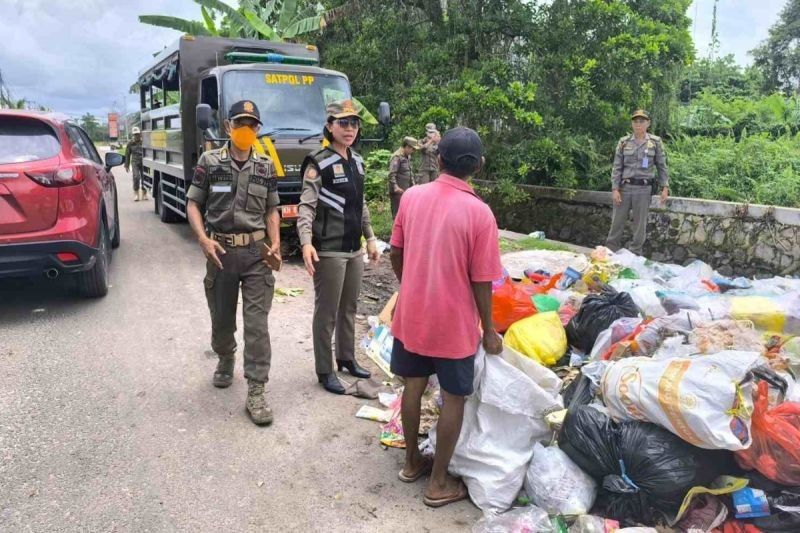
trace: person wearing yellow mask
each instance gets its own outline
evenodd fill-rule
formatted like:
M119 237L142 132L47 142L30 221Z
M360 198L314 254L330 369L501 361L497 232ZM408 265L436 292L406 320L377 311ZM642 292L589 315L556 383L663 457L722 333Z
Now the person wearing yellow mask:
M225 127L231 139L223 148L204 152L198 160L189 192L187 211L190 224L207 259L207 269L204 286L212 323L211 345L219 359L212 381L217 388L226 388L232 384L237 345L234 336L240 285L243 305L244 339L244 375L248 382L246 410L255 424L262 425L272 423L273 415L266 402L264 386L268 380L271 361L271 348L268 327L268 316L272 303L275 279L268 262L262 259L261 250L266 246L273 263L281 264L277 184L275 168L270 158L252 149L262 125L258 108L252 101L244 100L231 105ZM205 206L205 221L200 210Z

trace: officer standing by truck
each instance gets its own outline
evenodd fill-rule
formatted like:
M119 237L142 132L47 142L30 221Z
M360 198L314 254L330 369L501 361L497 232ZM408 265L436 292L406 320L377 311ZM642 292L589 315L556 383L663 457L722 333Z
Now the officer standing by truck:
M616 150L612 173L613 218L606 246L615 252L620 248L625 224L631 211L633 215L633 238L628 250L640 256L646 236L647 219L650 205L653 185L658 174L658 183L661 188L660 201L662 207L666 202L669 192L669 179L665 152L661 138L647 132L650 122L650 116L644 110L638 109L631 116L633 133L620 139Z
M147 191L142 185L142 163L143 153L141 132L138 127L133 127L131 131L132 135L132 139L128 143L126 147L124 165L126 172L133 168L133 187L135 195L133 201L147 200Z
M244 339L244 374L248 381L246 409L255 425L266 425L272 423L273 415L265 400L264 387L268 380L271 361L271 348L268 327L268 316L272 303L275 280L266 260L262 260L262 247L268 245L267 255L280 265L280 246L277 183L276 172L271 159L254 151L252 147L262 123L257 106L252 101L244 100L232 104L225 127L231 139L223 148L204 152L198 161L188 195L187 211L190 224L207 259L207 272L204 283L212 324L212 347L220 359L213 377L213 385L224 389L232 384L236 349L236 313L240 284L243 305ZM204 205L206 213L205 222L211 233L206 233L201 209Z

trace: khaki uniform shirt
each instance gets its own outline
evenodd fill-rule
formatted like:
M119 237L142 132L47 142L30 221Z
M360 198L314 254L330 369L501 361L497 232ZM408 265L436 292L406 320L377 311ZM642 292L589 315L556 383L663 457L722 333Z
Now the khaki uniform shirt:
M212 232L223 233L251 233L258 230L266 230L266 216L269 209L278 206L280 202L277 190L277 180L274 165L269 157L252 150L249 158L241 169L234 163L226 146L220 149L207 151L203 153L198 161L191 186L187 195L189 199L206 206L206 221Z
M143 152L142 140L137 141L131 140L127 143L124 164L124 166L128 167L132 164L135 166L142 166Z
M406 190L415 184L412 171L410 157L405 155L401 147L393 154L389 164L389 194L395 194L394 189L395 185L404 190Z
M421 161L420 170L426 172L435 171L439 171L438 154L438 143L431 142L431 144L423 145L420 151L421 153Z
M300 201L298 208L297 230L301 245L312 244L313 232L313 224L316 217L316 210L319 199L322 180L318 170L313 165L309 165L305 171ZM363 202L362 215L362 232L365 239L369 240L376 239L371 223L371 215L365 198ZM321 256L354 257L363 253L361 250L353 253L339 252L317 252Z
M648 133L642 143L638 144L632 133L620 139L616 150L612 173L612 190L618 190L625 184L626 180L641 180L646 179L654 183L657 171L659 187L668 187L669 179L666 161L666 155L661 138ZM635 187L632 183L628 185ZM641 187L650 187L641 185Z

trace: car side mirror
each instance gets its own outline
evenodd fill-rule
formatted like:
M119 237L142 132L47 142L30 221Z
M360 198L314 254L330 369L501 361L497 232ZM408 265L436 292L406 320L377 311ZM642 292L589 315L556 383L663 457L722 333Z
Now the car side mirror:
M115 152L107 152L104 157L105 161L105 166L107 170L113 167L123 165L124 161L124 157L120 154Z
M378 122L382 125L386 127L390 126L391 120L391 114L390 105L386 102L381 102L378 107Z
M196 125L202 132L210 128L212 123L212 107L208 104L198 104L196 107Z

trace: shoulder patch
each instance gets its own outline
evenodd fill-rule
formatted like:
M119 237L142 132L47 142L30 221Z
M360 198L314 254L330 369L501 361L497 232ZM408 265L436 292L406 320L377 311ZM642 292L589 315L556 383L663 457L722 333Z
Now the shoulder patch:
M205 186L206 176L206 170L204 166L198 164L195 168L192 181L192 185L203 188Z

